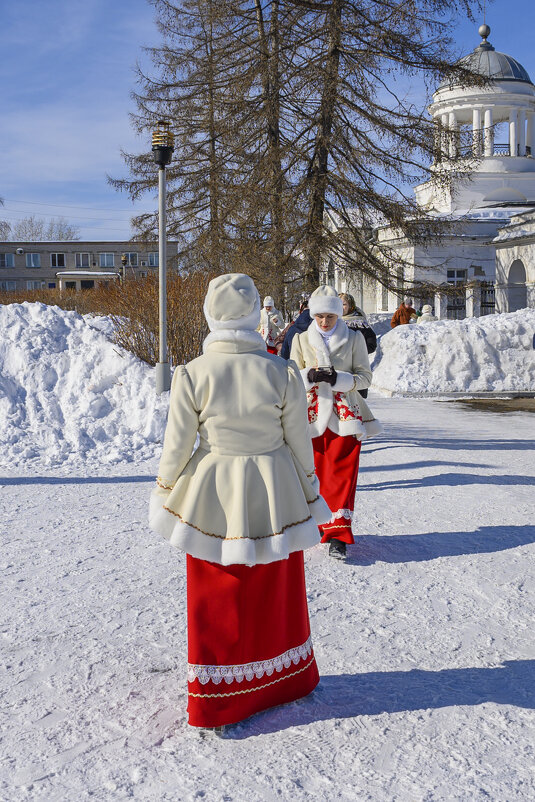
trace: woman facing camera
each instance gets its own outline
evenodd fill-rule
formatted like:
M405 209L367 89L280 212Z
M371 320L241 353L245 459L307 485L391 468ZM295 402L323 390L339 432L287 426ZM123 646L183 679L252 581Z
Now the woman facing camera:
M259 332L260 300L252 279L243 274L226 274L211 280L203 309L211 332L205 340L201 357L175 369L171 388L169 412L157 482L151 498L150 526L187 554L188 688L189 723L194 726L217 728L243 719L263 709L294 700L311 692L319 679L311 642L304 574L303 550L319 542L318 524L328 521L331 513L319 493L310 438L307 428L305 391L296 366L268 353ZM200 442L192 456L197 434Z
M313 443L315 465L321 491L332 513L331 521L322 527L322 542L330 542L329 553L333 556L342 558L346 552L346 544L354 543L351 525L357 481L361 443L363 439L380 432L382 427L374 417L359 392L370 385L372 376L365 339L360 332L349 329L342 320L343 310L342 301L330 286L321 286L310 296L309 307L313 322L306 331L295 336L292 343L291 358L299 367L307 391L308 421Z

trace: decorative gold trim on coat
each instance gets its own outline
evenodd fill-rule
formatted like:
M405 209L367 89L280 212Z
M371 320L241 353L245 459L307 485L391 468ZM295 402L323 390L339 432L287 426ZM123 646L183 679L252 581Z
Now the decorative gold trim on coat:
M253 541L281 535L285 532L286 529L305 523L312 519L312 515L310 515L304 519L284 526L281 531L262 536L256 537L257 538L239 536L233 537L229 537L225 535L221 535L204 531L194 524L184 520L180 514L163 505L163 509L167 511L179 519L184 524L207 536L216 538L228 541L233 540L243 540L247 539Z
M166 480L161 477L159 475L156 479L157 486L158 485L161 489L168 490L172 490L174 486L175 485L167 485L165 482L169 480Z

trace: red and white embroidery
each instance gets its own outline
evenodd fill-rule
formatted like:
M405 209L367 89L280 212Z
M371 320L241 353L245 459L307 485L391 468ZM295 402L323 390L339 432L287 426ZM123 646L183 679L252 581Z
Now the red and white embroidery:
M358 419L362 422L362 418L358 404L348 402L346 394L342 392L335 392L333 398L333 411L340 421L354 420Z
M319 399L318 398L318 385L313 385L311 389L307 391L308 419L309 424L315 422L318 418Z

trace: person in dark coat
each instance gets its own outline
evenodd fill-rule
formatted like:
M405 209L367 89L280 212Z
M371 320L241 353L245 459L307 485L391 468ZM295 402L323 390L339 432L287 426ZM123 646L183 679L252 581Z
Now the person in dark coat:
M368 354L374 353L377 347L377 338L364 313L356 304L353 296L348 293L340 293L339 296L342 300L344 313L342 319L350 329L359 331L365 338ZM359 392L363 398L367 398L368 394L368 389L364 389Z
M290 358L290 354L293 337L297 334L306 331L311 324L312 320L308 307L308 301L303 301L300 307L300 314L288 330L284 339L280 353L281 357L287 360Z

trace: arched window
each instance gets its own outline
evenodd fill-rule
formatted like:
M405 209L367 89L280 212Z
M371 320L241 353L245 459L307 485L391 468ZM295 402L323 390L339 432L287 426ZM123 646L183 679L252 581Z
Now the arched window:
M511 312L527 307L527 302L526 271L523 262L519 259L515 259L510 267L508 277L508 311Z

